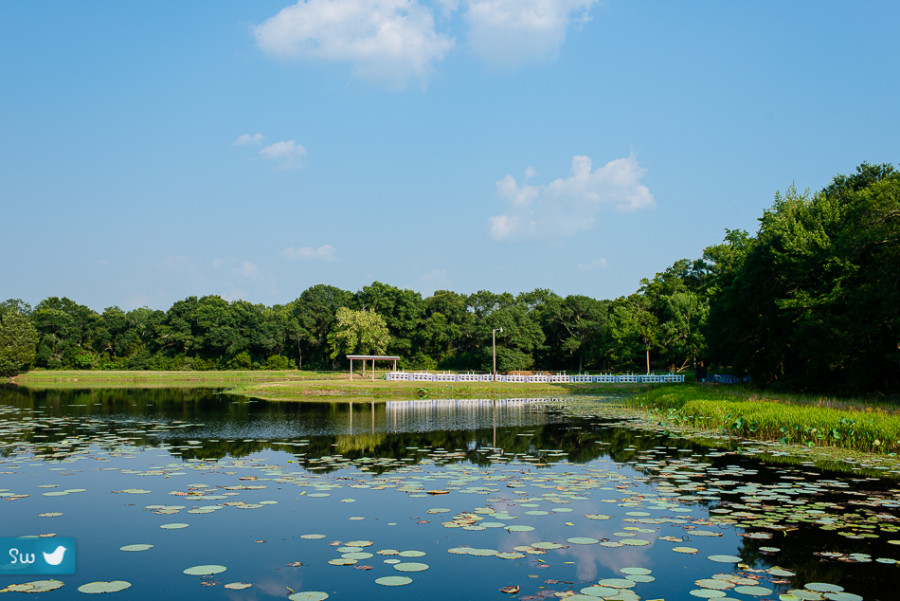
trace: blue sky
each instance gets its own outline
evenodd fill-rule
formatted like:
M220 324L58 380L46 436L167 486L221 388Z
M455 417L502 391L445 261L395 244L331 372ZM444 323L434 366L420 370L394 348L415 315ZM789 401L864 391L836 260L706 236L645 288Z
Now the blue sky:
M167 308L177 299L209 293L271 305L289 302L310 286L323 282L353 291L376 280L430 294L435 290L517 292L546 287L558 293L610 298L634 292L642 279L721 240L727 227L752 230L776 191L790 186L817 189L864 161L898 163L898 2L786 2L527 0L352 0L172 2L52 1L0 3L0 192L2 200L0 295L36 303L49 296L66 296L100 311L107 306Z

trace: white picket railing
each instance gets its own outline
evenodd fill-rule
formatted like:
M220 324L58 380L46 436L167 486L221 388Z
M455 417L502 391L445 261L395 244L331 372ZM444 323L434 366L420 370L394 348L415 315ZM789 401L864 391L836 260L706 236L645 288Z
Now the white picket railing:
M551 375L531 375L527 376L518 374L499 375L495 378L497 382L519 383L529 382L546 383L684 383L684 374L659 374L637 375L633 374L565 375L561 374ZM391 381L457 382L473 382L494 381L492 374L460 374L420 372L410 373L398 371L386 373L386 380Z

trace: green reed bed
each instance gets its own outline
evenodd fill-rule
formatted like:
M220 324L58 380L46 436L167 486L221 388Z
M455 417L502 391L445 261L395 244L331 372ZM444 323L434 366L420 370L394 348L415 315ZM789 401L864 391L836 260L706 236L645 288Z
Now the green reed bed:
M722 386L687 385L679 388L671 386L660 387L629 399L628 404L650 410L667 422L699 428L722 431L749 438L780 441L786 444L802 444L808 446L830 446L859 451L892 454L900 451L900 414L892 402L869 403L860 399L847 400L754 392L744 388L730 388Z

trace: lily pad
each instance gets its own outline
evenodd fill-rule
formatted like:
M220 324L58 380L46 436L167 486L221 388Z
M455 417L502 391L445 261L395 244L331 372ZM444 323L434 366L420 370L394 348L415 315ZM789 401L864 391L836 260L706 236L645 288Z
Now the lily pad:
M330 597L327 593L319 591L303 591L291 594L288 598L291 601L323 601Z
M50 579L51 580L41 580L20 584L12 584L0 590L0 593L10 592L31 593L42 593L57 590L65 585L62 581Z
M731 555L717 554L708 556L709 560L720 563L738 563L742 561L741 557Z
M217 574L228 570L225 566L211 564L209 565L205 565L195 566L184 570L183 573L188 575L203 576Z
M228 583L224 585L224 589L235 590L243 590L254 586L250 583L238 582L231 582L233 583Z
M136 552L145 551L150 549L154 547L154 545L148 544L133 544L131 545L127 545L119 548L121 551L132 552Z
M90 594L101 594L118 592L127 589L131 587L131 583L126 581L120 581L99 581L88 583L77 588L79 592Z
M429 565L424 563L414 562L404 562L402 563L398 563L393 566L395 570L402 572L417 572L424 571L429 569Z
M411 578L404 576L385 576L387 577L382 577L375 580L377 584L385 586L401 586L410 584L413 580Z

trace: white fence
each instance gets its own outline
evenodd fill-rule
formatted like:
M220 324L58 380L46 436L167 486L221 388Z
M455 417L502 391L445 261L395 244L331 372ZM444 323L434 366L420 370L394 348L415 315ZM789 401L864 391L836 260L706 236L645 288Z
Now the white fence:
M496 382L523 383L530 382L553 383L684 383L684 374L655 374L641 375L629 374L615 375L611 374L591 375L520 375L516 374L500 375L496 377ZM388 372L385 380L392 381L458 382L486 382L495 381L492 374L459 374L418 372L414 373L400 372Z

